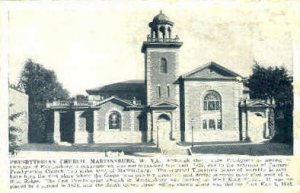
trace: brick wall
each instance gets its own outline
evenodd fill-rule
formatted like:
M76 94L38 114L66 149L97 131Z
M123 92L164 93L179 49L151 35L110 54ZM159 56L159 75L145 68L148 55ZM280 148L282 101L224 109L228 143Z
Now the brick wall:
M174 84L178 77L178 66L179 62L178 53L179 49L175 48L167 48L169 49L161 48L148 48L145 54L145 74L147 93L147 104L149 105L165 101L170 102L175 104L179 104L179 86L176 84ZM178 140L180 136L179 113L179 108L173 112L172 123L172 137ZM155 124L157 120L157 117L152 117L151 113L148 113L148 131L147 135L148 141L156 140L155 134L156 130ZM165 58L167 61L167 73L160 72L161 58ZM158 86L160 86L160 91L161 95L159 96ZM169 86L169 91L167 90Z
M219 133L220 133L220 138L225 140L229 137L228 135L232 136L233 139L235 135L237 140L239 140L238 133L239 135L239 118L238 103L241 96L242 84L234 81L184 81L184 96L185 110L184 114L185 118L185 135L186 141L191 141L191 136L189 130L191 130L191 119L194 118L194 124L193 122L195 132L207 132L202 129L203 100L205 93L209 90L213 90L217 92L221 95L222 105L221 115L222 119L222 129ZM212 134L206 133L208 140L213 141L216 137L218 133L212 132ZM223 131L232 131L227 134Z
M110 102L106 102L108 103L103 104L97 112L94 112L97 117L94 116L94 130L94 142L97 143L118 143L116 142L138 143L142 142L142 137L145 137L146 133L146 128L142 128L140 125L140 119L143 113L139 110L125 110L124 107L117 104ZM120 113L122 118L121 121L121 130L109 130L109 116L112 111L116 111Z
M178 77L178 56L177 49L160 49L147 49L147 53L145 55L145 61L147 96L147 103L150 104L159 103L157 102L166 101L176 103L176 89L174 83ZM161 73L160 70L161 59L164 58L167 60L167 73ZM159 97L158 90L158 85L160 85L161 93L161 97ZM168 97L168 85L170 89L170 94Z

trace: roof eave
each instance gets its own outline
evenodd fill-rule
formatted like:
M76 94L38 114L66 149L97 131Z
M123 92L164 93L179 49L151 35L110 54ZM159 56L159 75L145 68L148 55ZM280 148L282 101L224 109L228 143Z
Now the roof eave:
M235 78L207 78L195 77L197 78L193 77L182 77L182 80L187 81L239 81Z
M199 72L210 66L214 66L230 74L234 77L241 77L242 81L243 80L246 78L242 76L222 66L213 61L210 62L205 64L197 68L182 75L180 76L184 79L189 77L187 76L189 76L197 72Z
M178 42L180 41L176 42L150 42L144 41L142 46L141 51L143 53L145 53L146 49L149 48L180 48L183 44L183 42Z

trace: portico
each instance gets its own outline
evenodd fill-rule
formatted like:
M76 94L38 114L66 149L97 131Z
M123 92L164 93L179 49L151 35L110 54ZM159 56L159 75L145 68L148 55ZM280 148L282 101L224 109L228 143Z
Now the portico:
M94 125L94 121L97 121L97 119L94 119L94 112L98 107L93 107L91 102L85 102L87 103L77 101L73 102L67 101L54 101L47 103L47 109L46 111L48 120L47 128L46 126L47 132L47 141L57 143L63 142L76 143L93 143L93 137Z
M149 109L152 119L150 120L152 128L152 139L149 140L152 141L156 144L157 144L157 147L163 147L170 146L174 140L175 141L176 141L177 133L175 120L176 120L175 110L178 108L176 104L174 104L167 102L162 102L153 105L149 107Z

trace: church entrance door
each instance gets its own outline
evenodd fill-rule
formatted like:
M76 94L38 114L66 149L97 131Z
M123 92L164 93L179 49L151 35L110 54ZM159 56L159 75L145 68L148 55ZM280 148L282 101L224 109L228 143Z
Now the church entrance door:
M158 117L158 139L159 147L163 148L168 149L172 147L171 138L171 120L169 116L164 114L163 114Z

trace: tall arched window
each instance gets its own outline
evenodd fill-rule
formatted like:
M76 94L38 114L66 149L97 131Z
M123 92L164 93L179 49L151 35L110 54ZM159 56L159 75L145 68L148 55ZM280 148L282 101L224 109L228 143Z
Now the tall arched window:
M202 128L205 129L214 129L212 130L218 129L222 130L222 117L221 113L222 105L221 98L220 94L215 91L211 91L213 90L207 92L203 99L203 110L204 110L202 114Z
M164 57L163 59L162 57L160 67L160 72L163 73L167 73L167 61Z
M114 111L110 113L109 118L109 129L121 129L121 116L119 112L115 111Z
M204 111L213 111L220 110L221 108L221 98L219 94L217 92L213 91L210 91L205 95L204 100Z

